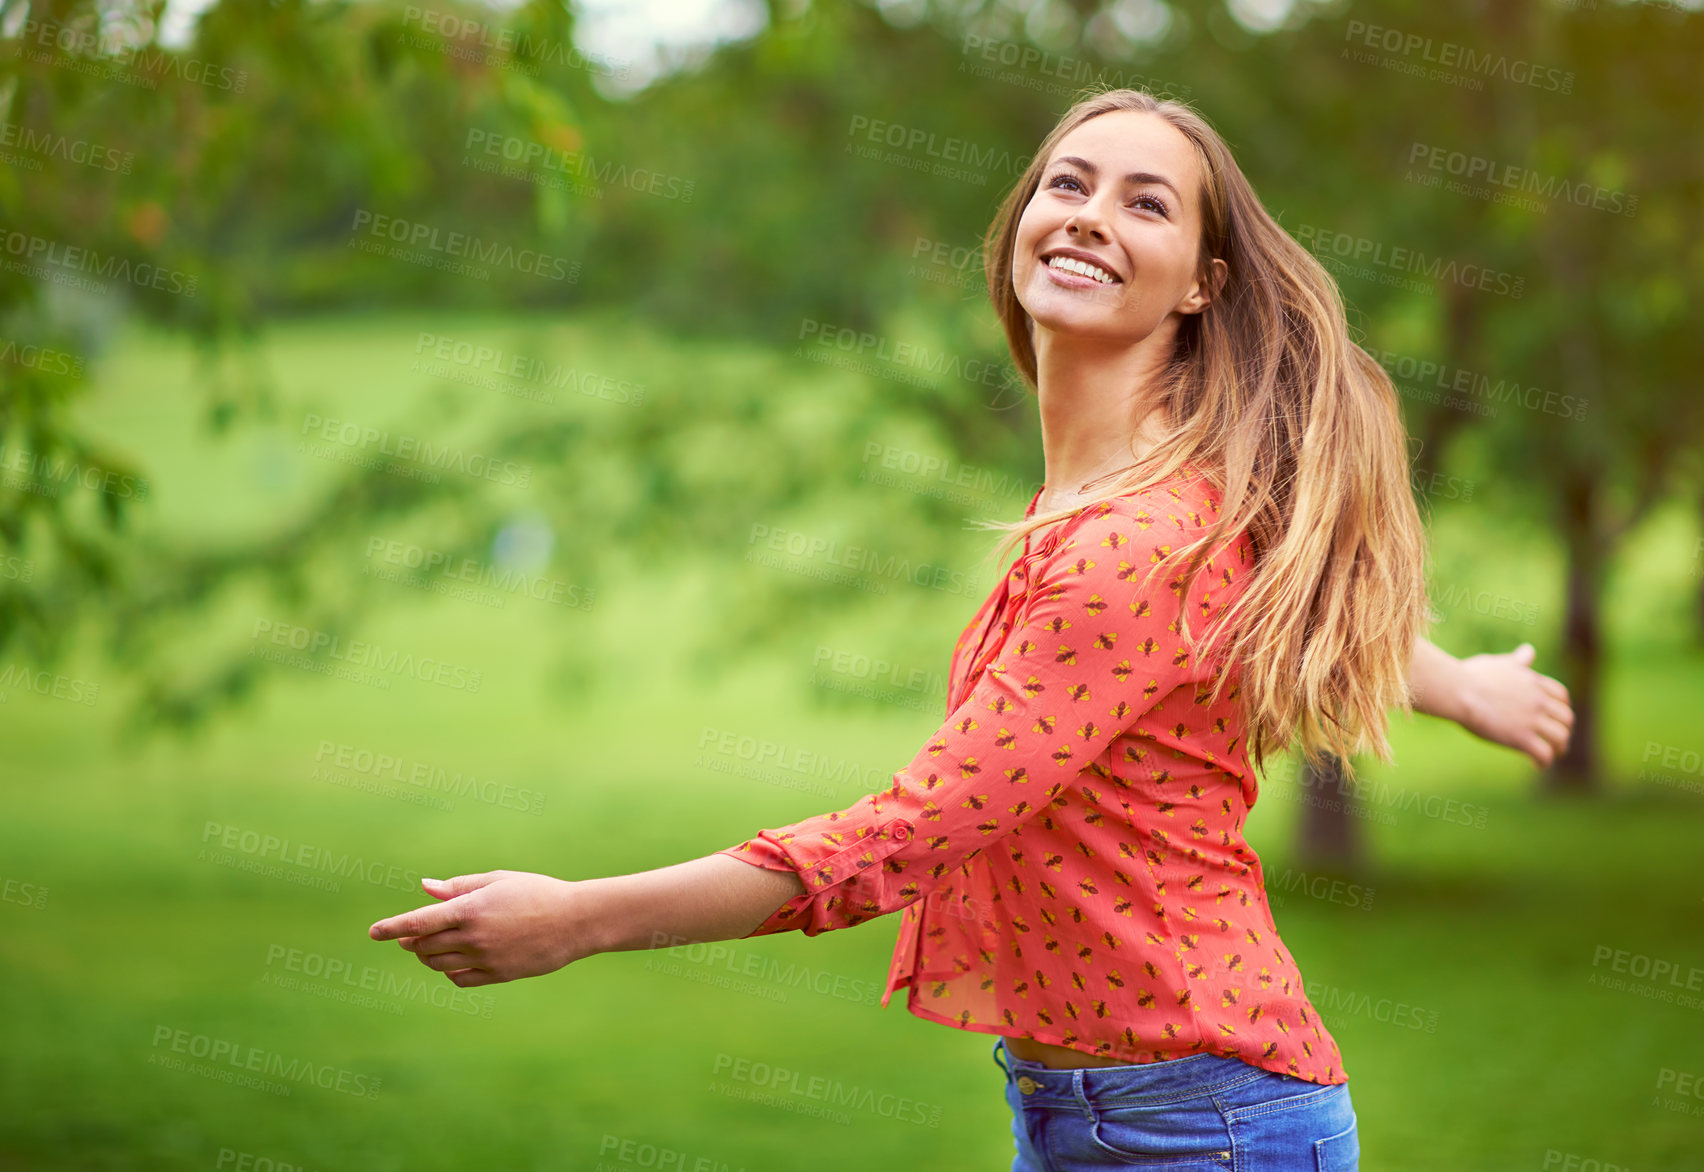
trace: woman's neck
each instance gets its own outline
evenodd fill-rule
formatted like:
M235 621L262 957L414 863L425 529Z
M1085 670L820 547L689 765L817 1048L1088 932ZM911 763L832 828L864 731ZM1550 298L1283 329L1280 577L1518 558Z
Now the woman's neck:
M1159 369L1152 347L1123 343L1115 348L1098 348L1073 338L1068 346L1048 330L1036 330L1037 380L1044 462L1044 487L1037 505L1038 513L1069 506L1094 494L1082 492L1088 482L1136 463L1160 439L1160 412L1145 403L1144 389L1156 385Z

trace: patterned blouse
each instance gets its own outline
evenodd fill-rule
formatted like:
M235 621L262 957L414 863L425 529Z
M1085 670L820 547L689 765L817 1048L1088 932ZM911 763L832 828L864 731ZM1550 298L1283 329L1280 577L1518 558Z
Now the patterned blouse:
M1146 567L1213 526L1220 491L1200 473L1183 473L1160 485L1087 508L1031 538L959 639L952 655L947 720L885 789L836 811L770 830L718 853L799 876L806 887L744 938L797 929L809 936L903 911L882 1005L903 985L912 1014L965 1030L1032 1038L1133 1065L1209 1052L1317 1083L1346 1083L1339 1049L1306 996L1296 964L1278 936L1266 896L1261 862L1241 833L1257 792L1233 675L1217 703L1207 693L1220 665L1198 662L1177 630L1180 570L1143 588ZM1253 559L1246 531L1222 545L1189 588L1190 631L1197 639L1249 580Z

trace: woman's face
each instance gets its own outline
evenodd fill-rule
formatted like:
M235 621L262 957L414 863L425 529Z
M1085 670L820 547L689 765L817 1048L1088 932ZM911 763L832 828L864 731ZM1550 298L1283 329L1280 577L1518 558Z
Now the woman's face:
M1094 117L1066 134L1051 152L1037 190L1020 216L1014 248L1013 281L1018 301L1040 329L1102 342L1137 344L1161 329L1175 331L1178 314L1196 313L1206 306L1208 292L1197 280L1200 234L1200 166L1192 142L1162 117L1148 112L1120 110ZM1099 270L1093 276L1057 267L1072 257Z

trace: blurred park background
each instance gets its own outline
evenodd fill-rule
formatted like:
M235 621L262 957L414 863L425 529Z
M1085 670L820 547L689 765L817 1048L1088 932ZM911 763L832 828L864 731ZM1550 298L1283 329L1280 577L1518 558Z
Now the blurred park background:
M1280 927L1346 1057L1367 1169L1704 1169L1704 464L1700 464L1704 15L1695 3L1228 0L731 0L520 4L0 2L0 958L0 1169L986 1169L1009 1167L1011 1136L991 1039L876 1008L897 926L595 958L544 979L465 992L364 932L372 920L424 903L417 879L506 867L584 879L694 858L881 788L943 719L949 649L996 576L969 518L1018 516L1041 477L1038 426L987 303L978 240L1032 150L1082 88L1127 85L1193 101L1224 133L1269 209L1338 276L1357 336L1400 386L1432 548L1433 640L1457 656L1535 645L1537 667L1571 688L1579 723L1568 755L1549 770L1426 716L1394 721L1395 765L1364 762L1351 789L1276 762L1250 821Z

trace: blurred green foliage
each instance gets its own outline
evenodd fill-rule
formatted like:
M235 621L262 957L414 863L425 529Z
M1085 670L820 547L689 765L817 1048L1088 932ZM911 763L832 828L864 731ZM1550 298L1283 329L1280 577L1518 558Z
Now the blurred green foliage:
M772 2L766 30L623 99L606 83L628 66L579 51L569 8L534 0L506 14L462 4L218 3L200 15L188 45L162 48L159 4L1 4L0 94L18 151L0 177L11 264L0 275L0 325L6 337L70 356L56 366L0 365L0 437L26 472L0 489L0 540L44 572L0 587L0 645L51 658L78 613L125 616L113 649L128 655L153 615L202 603L244 576L300 593L299 567L334 519L411 512L442 493L381 474L352 477L306 507L292 531L265 541L138 552L122 534L131 495L44 493L37 468L89 467L97 479L146 479L143 452L94 445L68 419L120 313L134 313L199 340L204 368L171 394L201 394L212 426L272 420L274 384L255 342L279 316L403 307L618 309L683 338L739 336L780 353L829 338L920 344L982 370L1006 362L983 295L976 245L998 199L1058 114L1083 87L1131 83L1191 98L1222 129L1274 214L1337 267L1356 328L1393 371L1443 370L1482 390L1450 400L1419 380L1404 393L1424 477L1494 467L1497 487L1482 506L1548 528L1566 551L1560 672L1575 690L1581 732L1562 772L1580 781L1594 775L1604 582L1615 550L1657 500L1698 493L1698 336L1683 325L1700 301L1699 177L1671 149L1701 132L1693 79L1704 20L1672 5L1457 5L1296 3L1260 32L1213 0L1166 5ZM596 510L658 552L683 535L716 534L726 511L691 469L770 509L805 495L841 499L812 473L836 444L853 451L876 419L946 437L956 459L1031 480L1039 475L1033 417L1011 375L995 382L864 380L838 401L846 426L817 424L799 475L744 481L754 463L707 469L690 437L738 427L780 441L760 387L741 405L695 400L713 419L666 398L610 435L573 424L489 443L574 465L614 463ZM1387 256L1418 253L1499 278L1395 280ZM1511 174L1535 176L1549 195L1523 205L1457 179ZM70 249L121 277L100 297L72 289ZM209 705L181 695L153 708L193 722ZM585 511L580 479L545 507ZM461 272L469 241L500 262ZM211 695L240 693L242 672L229 670ZM65 143L94 149L100 162L73 162Z

